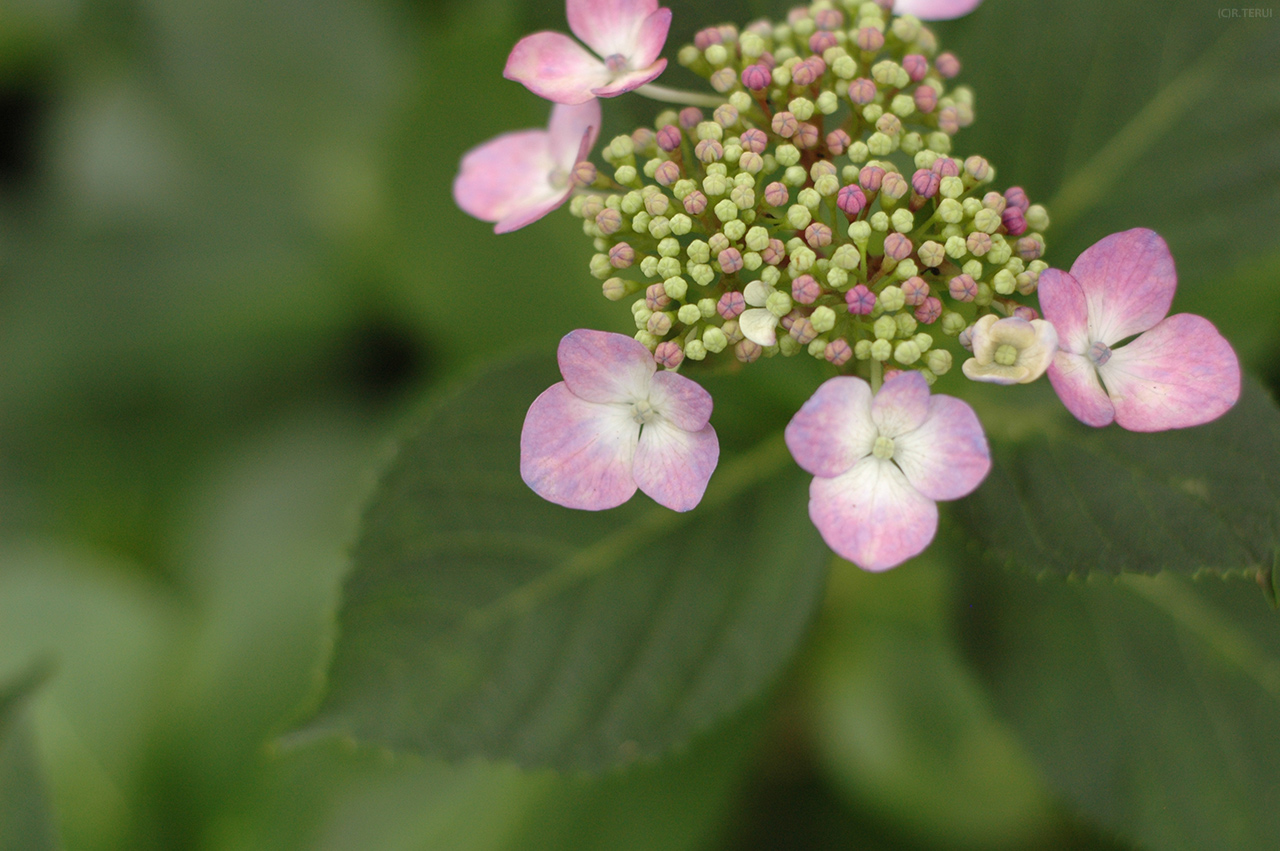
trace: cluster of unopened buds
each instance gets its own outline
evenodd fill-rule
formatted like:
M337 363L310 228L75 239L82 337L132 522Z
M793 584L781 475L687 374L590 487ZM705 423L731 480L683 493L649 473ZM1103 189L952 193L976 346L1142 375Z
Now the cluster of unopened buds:
M568 26L596 55L561 33L528 35L513 48L504 74L554 103L548 128L505 134L466 153L453 188L457 204L501 233L525 226L567 202L596 248L589 269L611 301L631 300L631 333L573 330L559 344L562 381L543 393L529 410L521 440L521 476L538 495L567 507L595 510L618 506L640 489L664 506L683 512L697 506L719 459L710 394L677 371L687 363L728 356L745 363L776 355L813 357L829 363L832 373L786 427L786 442L797 463L812 475L809 515L833 551L869 570L887 569L923 551L937 531L937 501L960 498L979 486L992 463L982 427L968 403L929 390L959 355L967 379L998 384L1030 383L1046 373L1069 412L1089 425L1153 431L1199 425L1223 414L1239 398L1240 368L1232 348L1206 319L1186 313L1167 317L1177 281L1172 256L1157 233L1139 228L1106 237L1080 255L1067 273L1043 262L1048 213L1016 186L998 190L995 169L984 157L955 152L952 138L974 120L973 92L954 83L961 65L920 21L970 12L977 0L898 0L897 4L822 0L792 10L785 22L704 28L678 55L679 63L708 80L715 94L674 91L654 84L672 13L654 0L567 0ZM653 125L613 139L600 152L607 170L590 162L602 117L598 99L631 91L685 108L661 111Z

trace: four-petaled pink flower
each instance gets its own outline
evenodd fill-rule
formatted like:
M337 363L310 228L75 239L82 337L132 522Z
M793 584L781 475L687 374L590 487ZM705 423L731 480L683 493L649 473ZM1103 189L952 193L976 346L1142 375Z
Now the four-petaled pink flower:
M815 475L810 487L809 516L833 551L865 569L875 571L888 569L923 551L935 535L938 520L936 501L956 499L974 491L990 469L990 455L980 423L972 409L959 398L931 394L921 373L907 370L888 379L873 399L869 385L861 378L842 376L825 381L794 417L785 430L786 443L799 466Z
M971 12L981 4L982 0L896 0L893 9L894 13L900 15L912 15L922 20L948 20L963 16Z
M562 33L543 31L523 38L512 48L503 75L523 84L537 95L556 102L570 104L581 103L596 97L612 97L635 89L659 76L666 67L666 60L659 58L671 21L671 9L658 7L658 0L567 0L566 9L569 27L576 36L598 54L598 58Z
M1051 383L1069 411L1087 425L1102 427L1114 421L1128 430L1147 432L1194 426L1214 420L1234 405L1240 395L1240 366L1234 351L1208 320L1192 314L1168 315L1176 286L1175 263L1163 239L1149 229L1134 229L1103 238L1077 257L1069 273L1047 268L1039 277L1039 298L1045 318L1057 328L1060 346L1048 371ZM1122 347L1111 348L1136 334L1136 338Z
M506 233L526 226L561 206L572 193L572 173L576 164L586 159L596 140L601 122L600 104L594 99L579 105L557 105L553 107L548 128L510 132L494 138L465 153L453 185L453 195L459 207L476 218L496 223L495 232Z
M562 338L557 356L564 381L549 388L535 400L525 419L521 437L521 476L541 497L566 507L593 510L612 508L630 499L637 487L660 504L677 511L688 511L699 503L718 460L719 448L716 433L708 421L713 408L710 395L694 382L673 372L657 371L653 356L643 344L622 334L577 329Z

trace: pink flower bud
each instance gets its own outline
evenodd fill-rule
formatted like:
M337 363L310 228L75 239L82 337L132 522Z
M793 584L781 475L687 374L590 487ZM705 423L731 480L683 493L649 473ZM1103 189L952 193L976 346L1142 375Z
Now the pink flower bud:
M909 54L903 57L902 65L913 82L918 82L924 78L928 71L928 61L924 56L917 54Z
M966 246L970 253L977 257L983 256L991 250L992 246L992 241L989 235L984 232L978 231L969 234L966 240Z
M958 163L954 160L948 157L938 157L931 166L931 170L941 177L958 176L960 171Z
M798 22L808 19L810 16L810 11L808 7L804 6L795 6L788 10L787 17L787 23L794 26Z
M695 147L695 156L703 163L708 163L718 162L723 156L723 147L720 142L712 139L705 139L699 141Z
M931 296L926 298L924 302L917 307L914 313L915 319L922 324L931 324L939 319L942 313L942 304L940 299Z
M756 128L752 128L742 133L740 137L741 144L744 150L756 153L763 153L767 146L768 142L767 134L763 131Z
M960 345L967 350L972 352L973 348L972 340L975 326L971 324L961 331L957 338Z
M876 87L874 82L867 78L857 78L849 83L848 90L849 97L854 104L865 105L874 101L876 94Z
M884 244L885 256L890 257L896 261L900 261L907 258L911 253L914 247L910 239L906 235L894 232L887 235Z
M746 303L743 293L739 292L727 292L720 297L717 306L717 311L721 317L727 320L732 319L740 315L746 308Z
M1023 319L1029 322L1040 318L1039 313L1032 307L1024 305L1019 305L1012 311L1012 316Z
M611 266L617 269L624 269L629 267L634 262L635 256L635 251L628 243L622 242L611 247L608 254Z
M717 27L709 27L697 32L694 37L694 45L700 51L704 51L710 46L723 43L723 38L721 33Z
M656 133L656 141L659 148L666 152L670 152L680 148L682 141L682 135L680 129L673 125L667 124Z
M842 129L838 129L827 134L825 141L828 150L831 155L837 156L843 153L851 143L851 139L848 133Z
M813 148L817 145L819 138L819 131L817 127L810 123L805 122L800 124L797 132L794 137L794 142L798 148L805 149Z
M1024 190L1021 187L1015 186L1005 190L1004 196L1010 207L1016 208L1025 214L1030 205L1029 200Z
M648 286L645 292L645 302L647 307L652 311L658 311L662 310L670 304L671 299L666 293L663 283L656 283Z
M646 127L638 127L631 135L632 140L636 150L641 151L648 150L655 141L656 135L654 131Z
M921 276L913 276L901 284L906 304L914 306L922 305L930 295L931 291L927 282Z
M761 252L761 256L764 262L769 265L776 266L780 264L786 257L785 244L779 239L770 239L768 246Z
M813 16L816 25L819 30L826 31L834 31L839 29L843 26L844 20L844 16L838 9L830 8L824 8L816 11Z
M919 169L912 175L912 189L923 198L931 198L938 193L941 177L937 173L929 169Z
M575 164L573 171L572 179L573 185L580 187L584 187L588 186L594 182L597 176L597 171L595 167L592 163L583 161Z
M984 207L991 209L998 213L1003 213L1007 206L1007 202L1003 195L995 191L989 191L983 197L982 202Z
M878 166L867 165L862 168L859 173L859 183L866 192L871 193L878 192L881 188L885 173L884 169Z
M801 304L812 304L820 297L822 289L820 285L812 275L804 274L795 279L792 283L792 296L794 301Z
M703 114L701 110L696 107L689 106L680 111L678 118L680 126L685 130L693 130L699 123L703 121Z
M847 215L851 220L860 214L867 204L867 199L862 189L856 185L851 184L842 187L838 192L836 202L839 209Z
M821 54L830 48L838 45L838 41L834 33L826 31L819 31L810 36L808 44L811 50L816 54Z
M725 274L731 274L735 273L743 268L743 260L741 255L737 248L731 247L719 252L717 256L717 261Z
M683 200L683 206L687 214L695 216L701 215L705 210L708 204L706 196L700 190L694 190L687 195Z
M958 131L960 127L958 112L955 107L950 106L941 108L938 115L938 126L940 130L948 135L955 135Z
M657 346L654 352L654 360L661 366L668 369L676 369L684 359L684 354L680 345L674 341L664 341Z
M670 332L672 325L672 320L670 314L663 312L654 312L648 318L646 325L646 330L655 335L660 337L665 335Z
M780 182L775 181L766 186L764 194L764 198L769 205L775 207L780 207L788 203L789 197L789 192L786 186Z
M654 174L654 178L661 186L671 186L681 178L681 170L673 161L664 161L658 165Z
M846 293L846 303L851 314L868 315L873 311L876 301L876 296L864 284L858 284Z
M848 361L854 353L848 343L843 339L837 339L827 344L823 353L825 359L837 366L842 365Z
M799 123L792 113L785 111L774 113L771 123L771 127L774 133L784 138L789 139L799 130Z
M1005 209L1001 215L1002 223L1008 234L1015 236L1019 236L1026 232L1027 226L1022 210L1015 206L1010 206Z
M622 216L619 210L609 208L605 208L598 213L595 218L595 222L600 231L606 235L610 235L617 232L621 228L622 222Z
M936 90L932 87L927 85L919 85L913 94L913 98L916 108L923 113L930 113L936 107L938 98Z
M726 103L721 105L716 108L713 114L714 121L722 127L726 128L736 124L739 119L739 113L736 107Z
M960 72L961 68L959 60L951 52L946 52L937 56L935 60L935 66L940 75L945 78L949 79L954 77Z
M864 51L873 52L879 51L884 45L885 40L883 35L880 31L873 28L867 27L857 31L854 40L858 47Z
M756 63L744 68L741 75L741 81L748 90L757 91L767 89L772 82L772 77L770 69L762 64Z
M1033 237L1021 237L1017 243L1017 252L1019 256L1025 260L1031 260L1038 259L1043 253L1044 246L1042 241Z
M744 363L748 363L756 361L761 355L763 351L762 347L755 343L749 340L744 339L735 344L734 351L737 360Z
M776 60L772 53L766 51L758 57L757 62L772 71L777 65ZM770 28L767 35L762 37L771 37L772 29Z
M990 167L988 161L984 158L977 155L969 156L965 161L965 170L976 180L981 181L987 178L990 173Z
M887 172L882 179L881 190L882 194L893 200L904 198L911 189L905 177L897 172Z
M819 222L813 222L805 228L805 240L811 248L818 249L831 244L832 238L832 230L826 225Z
M801 318L793 323L789 329L790 336L802 345L806 345L814 340L819 334L808 318Z
M948 283L949 291L952 298L959 301L968 302L973 301L978 291L978 286L974 279L968 274L961 274L951 279Z

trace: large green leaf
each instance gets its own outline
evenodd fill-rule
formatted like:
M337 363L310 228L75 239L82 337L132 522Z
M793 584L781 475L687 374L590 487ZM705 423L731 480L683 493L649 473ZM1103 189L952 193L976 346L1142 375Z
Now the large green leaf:
M479 755L533 765L598 769L663 752L717 721L763 689L792 655L820 597L828 553L806 518L806 477L793 466L779 433L737 456L726 453L701 506L689 514L674 513L639 496L620 509L597 513L571 511L540 500L518 478L518 438L524 413L536 394L557 378L550 359L517 361L477 377L437 407L421 434L407 443L391 466L368 511L342 608L328 695L311 730L345 731L363 740L451 757Z
M1116 426L1093 430L1065 418L1035 423L1021 439L993 439L994 468L976 494L957 504L957 512L990 557L1034 573L1045 571L1065 574L1175 571L1189 575L1203 570L1256 573L1270 570L1280 547L1280 411L1262 388L1249 380L1237 406L1216 422L1199 427L1152 434L1130 433Z
M1099 824L1154 851L1218 848L1265 851L1280 847L1280 738L1274 731L1280 708L1280 621L1249 581L1130 576L1117 580L1041 581L997 571L973 571L961 615L965 623L968 648L998 707L1059 793Z
M57 847L50 810L46 801L28 728L23 720L21 711L28 695L39 686L45 675L44 670L34 669L30 673L0 686L0 847L10 851L43 851Z

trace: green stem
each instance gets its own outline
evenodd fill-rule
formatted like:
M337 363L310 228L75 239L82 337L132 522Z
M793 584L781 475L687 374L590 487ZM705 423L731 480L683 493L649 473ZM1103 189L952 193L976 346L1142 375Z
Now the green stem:
M877 393L882 385L883 381L883 364L878 360L872 358L870 362L870 384L873 395Z
M636 93L660 102L715 108L727 102L724 97L673 89L650 83L635 89Z

